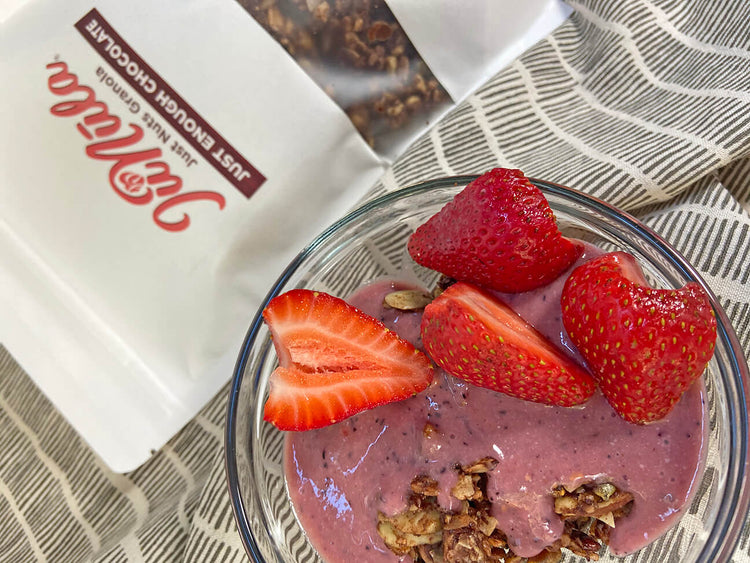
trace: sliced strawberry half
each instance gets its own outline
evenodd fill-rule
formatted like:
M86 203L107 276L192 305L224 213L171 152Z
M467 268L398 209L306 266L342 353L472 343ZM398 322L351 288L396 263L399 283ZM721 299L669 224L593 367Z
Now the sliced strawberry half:
M433 379L433 365L423 353L384 326L381 322L353 307L341 299L325 293L302 289L295 289L274 298L262 313L269 328L280 363L270 377L269 396L264 407L264 419L282 430L307 430L333 424L364 410L412 396L426 388Z
M417 263L460 281L464 281L502 292L523 292L543 286L554 280L581 256L582 246L564 237L558 229L554 215L542 192L529 181L521 171L497 168L486 173L469 184L435 215L417 229L408 242L408 252Z
M425 349L435 362L449 373L472 384L504 393L525 400L559 406L572 406L585 402L593 393L596 386L592 377L583 369L556 349L548 340L504 303L488 292L467 283L459 282L450 287L425 308L421 329Z
M692 282L679 289L656 289L649 287L638 264L632 255L622 252L614 252L596 258L577 267L567 280L562 293L563 322L567 332L598 380L600 388L612 406L624 419L634 423L646 423L661 419L671 411L684 392L703 372L713 353L716 337L716 320L707 295L698 284Z

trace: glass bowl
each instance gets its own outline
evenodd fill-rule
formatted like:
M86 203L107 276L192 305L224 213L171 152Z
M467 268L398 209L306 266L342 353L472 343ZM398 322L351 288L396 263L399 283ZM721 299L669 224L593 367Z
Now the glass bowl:
M250 558L256 562L298 562L321 561L297 521L287 493L283 470L284 435L261 419L269 378L276 364L276 354L260 313L271 298L293 288L311 288L344 297L363 284L385 276L431 284L436 276L413 262L406 251L406 242L411 233L437 211L476 176L460 176L427 181L380 197L366 204L329 227L295 258L270 290L248 331L233 375L227 415L225 463L229 491L239 534ZM654 232L631 217L598 200L574 190L547 182L532 180L546 196L564 234L591 242L609 250L621 249L636 255L652 285L677 288L692 280L702 285L711 298L718 324L716 349L705 376L709 407L709 441L706 467L695 499L679 523L650 546L624 559L604 554L603 561L640 562L729 562L748 510L748 365L731 325L712 292L690 264ZM566 554L563 561L578 561L576 557Z

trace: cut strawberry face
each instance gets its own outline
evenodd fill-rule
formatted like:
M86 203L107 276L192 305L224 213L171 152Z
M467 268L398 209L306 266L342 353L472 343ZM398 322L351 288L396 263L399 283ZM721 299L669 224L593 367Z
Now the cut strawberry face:
M416 230L409 240L408 252L417 263L458 280L503 292L522 292L544 286L555 279L578 259L582 252L582 246L563 237L558 228L552 211L542 193L520 171L497 168L481 176L467 186L439 212Z
M466 283L458 282L450 287L429 305L425 309L421 327L423 343L427 352L438 365L454 376L473 384L529 401L562 406L572 406L585 402L593 393L596 386L592 376L561 353L537 331L504 303L486 291Z
M282 430L307 430L333 424L364 410L412 396L426 388L433 379L433 365L423 353L388 329L379 321L351 306L343 300L324 293L297 289L273 298L262 314L270 330L280 364L271 375L269 395L264 410L264 419Z
M567 332L593 372L610 404L624 419L634 423L648 423L662 418L668 414L687 388L700 377L712 355L716 338L716 321L707 296L697 283L689 283L681 289L654 289L648 286L634 257L622 252L614 252L589 261L576 268L566 282L562 295L563 321Z

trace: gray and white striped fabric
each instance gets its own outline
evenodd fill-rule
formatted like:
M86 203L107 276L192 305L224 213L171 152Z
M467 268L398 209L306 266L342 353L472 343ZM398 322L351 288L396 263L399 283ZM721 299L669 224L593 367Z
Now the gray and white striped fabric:
M581 0L570 3L575 11L565 24L463 102L408 150L372 189L371 197L430 177L481 172L495 166L517 167L534 177L576 187L635 214L676 246L702 273L731 317L746 354L750 356L750 3L745 0ZM114 474L93 454L4 349L0 352L0 562L164 561L209 562L247 561L234 526L225 484L222 455L226 392L219 393L185 428L138 470L125 475ZM750 563L750 528L745 527L734 561Z

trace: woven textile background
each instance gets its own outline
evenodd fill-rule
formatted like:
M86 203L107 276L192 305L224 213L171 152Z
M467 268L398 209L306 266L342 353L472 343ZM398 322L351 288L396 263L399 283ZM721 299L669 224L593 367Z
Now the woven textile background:
M750 8L748 0L585 0L570 3L575 12L564 25L472 95L408 150L372 189L372 196L432 177L480 172L495 166L518 167L530 176L576 187L633 213L665 237L697 267L719 298L733 322L746 354L750 355ZM144 466L126 475L114 474L91 452L4 349L0 350L0 561L106 562L222 562L247 560L235 530L224 479L222 452L226 394L222 392ZM750 562L750 531L746 526L734 561Z

